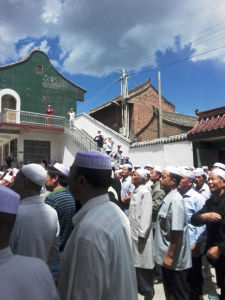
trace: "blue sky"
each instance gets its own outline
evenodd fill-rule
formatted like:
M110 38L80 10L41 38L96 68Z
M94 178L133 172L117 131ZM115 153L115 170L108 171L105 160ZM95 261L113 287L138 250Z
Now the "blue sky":
M86 112L120 94L120 85L118 81L121 69L125 68L130 77L128 81L129 90L150 78L153 85L157 88L157 71L161 72L162 95L175 105L177 112L194 115L195 109L206 110L225 105L225 4L223 0L172 0L168 1L160 0L144 0L140 1L132 0L41 0L37 1L25 0L9 0L0 2L0 65L23 59L32 49L40 49L46 52L54 66L70 80L87 90L84 103L78 103L78 112Z

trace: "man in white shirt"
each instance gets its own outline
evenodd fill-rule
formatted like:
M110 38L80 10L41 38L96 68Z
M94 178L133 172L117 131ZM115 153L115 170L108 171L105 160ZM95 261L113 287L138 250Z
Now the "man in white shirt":
M70 109L67 114L69 115L69 118L70 128L73 128L74 126L74 122L76 113L75 112L73 108L70 108Z
M129 221L117 205L109 201L109 197L107 191L111 183L111 160L109 156L99 152L91 151L83 152L81 151L76 154L75 160L71 168L69 179L69 185L71 194L82 204L82 208L78 212L73 218L73 222L74 228L64 250L61 262L61 270L59 282L59 292L61 299L66 300L101 300L105 299L110 300L137 300L137 294L136 277L132 257Z
M195 190L199 193L207 200L211 197L211 193L209 187L206 183L206 174L202 168L196 168L194 172L195 176L195 181L196 187L195 185Z
M20 196L8 188L0 185L0 300L51 300L58 300L59 298L51 275L48 267L42 260L25 256L13 255L13 254L9 246L9 238L15 221L20 199Z
M40 195L40 191L46 180L47 173L43 167L37 164L29 164L24 166L15 178L14 185L14 191L18 193L21 197L21 201L18 210L16 221L10 239L10 246L14 254L24 255L43 259L50 267L57 257L58 250L59 228L57 213L54 209L47 204L44 203L44 198Z

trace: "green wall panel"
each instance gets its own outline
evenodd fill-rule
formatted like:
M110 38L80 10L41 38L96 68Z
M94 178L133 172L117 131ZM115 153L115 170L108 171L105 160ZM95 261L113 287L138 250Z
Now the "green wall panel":
M43 52L35 50L37 51L32 52L28 59L24 61L0 68L0 89L9 88L14 90L19 94L21 101L21 110L41 113L45 113L48 104L52 105L54 111L54 115L63 116L67 116L68 111L72 106L76 110L76 100L83 100L83 95L85 91L74 85L61 76L52 66L47 56ZM37 74L36 69L37 64L43 66L43 74Z

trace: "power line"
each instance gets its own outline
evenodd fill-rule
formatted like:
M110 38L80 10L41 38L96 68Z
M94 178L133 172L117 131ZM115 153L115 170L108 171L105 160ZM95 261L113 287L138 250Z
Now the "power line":
M223 48L225 48L225 45L221 45L223 46L220 46L216 48L209 50L199 54L193 55L190 56L180 60L176 61L160 66L143 71L139 72L134 72L129 75L132 75L146 73L148 72L157 70L165 68L169 66L177 64L188 60L192 58L204 55L217 50Z

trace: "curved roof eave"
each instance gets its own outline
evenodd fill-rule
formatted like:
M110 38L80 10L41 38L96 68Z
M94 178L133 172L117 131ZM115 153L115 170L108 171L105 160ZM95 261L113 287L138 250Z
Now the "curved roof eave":
M36 52L39 52L46 56L52 68L65 80L74 86L78 88L84 92L85 94L86 92L86 90L75 84L71 81L68 79L63 75L54 67L49 58L47 54L44 52L38 49L34 49L23 59L19 60L19 61L8 64L1 66L0 65L0 69L2 69L14 66L25 62L28 61L31 56L32 55Z

